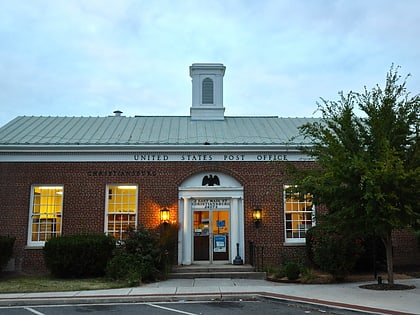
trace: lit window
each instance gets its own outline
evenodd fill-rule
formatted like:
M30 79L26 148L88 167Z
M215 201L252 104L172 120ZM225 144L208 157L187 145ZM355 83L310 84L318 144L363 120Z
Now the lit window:
M205 104L213 104L213 80L209 78L205 78L202 82L202 103Z
M308 229L315 225L314 216L315 207L312 202L312 195L308 193L305 194L298 191L297 186L285 185L284 188L284 197L285 219L285 238L286 242L295 243L300 243L305 242L306 232Z
M63 198L63 186L57 186L32 186L29 230L28 237L28 245L37 246L41 246L45 244L45 242L52 238L61 235Z
M137 192L138 188L137 185L109 185L107 189L106 216L105 221L105 232L118 240L122 240L127 238L128 231L131 229L136 229L137 225Z

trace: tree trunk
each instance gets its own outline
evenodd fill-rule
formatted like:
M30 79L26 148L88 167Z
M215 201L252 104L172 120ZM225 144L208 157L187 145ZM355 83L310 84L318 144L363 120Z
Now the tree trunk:
M392 250L393 252L392 245L392 230L389 230L386 235L386 238L384 239L383 240L386 250L387 269L388 277L388 283L392 285L394 284L393 262L393 255Z

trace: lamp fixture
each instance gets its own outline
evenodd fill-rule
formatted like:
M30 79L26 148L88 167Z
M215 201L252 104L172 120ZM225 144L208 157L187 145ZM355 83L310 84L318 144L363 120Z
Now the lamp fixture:
M258 227L260 226L262 219L262 210L260 206L255 206L253 210L253 218L255 226Z
M168 222L169 224L170 214L170 210L166 208L164 208L160 210L160 215L161 223L167 224Z

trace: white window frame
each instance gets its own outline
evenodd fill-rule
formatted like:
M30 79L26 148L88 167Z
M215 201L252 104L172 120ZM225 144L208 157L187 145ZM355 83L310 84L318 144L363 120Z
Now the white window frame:
M61 199L61 203L58 207L62 210L54 213L60 218L60 223L54 223L55 227L59 226L59 230L55 229L48 238L49 239L53 237L61 236L62 230L63 207L64 193L64 185L60 184L32 184L31 187L31 193L29 213L28 224L27 247L43 247L46 241L32 241L33 227L33 219L36 215L34 211L35 201L35 189L37 188L46 189L50 188L51 189L61 189L62 196ZM41 216L41 211L38 215ZM40 233L39 231L36 233ZM48 217L48 212L47 215Z
M306 242L306 237L292 237L288 237L288 232L287 225L289 221L288 221L286 215L291 212L287 212L287 189L292 186L297 187L296 185L289 185L285 184L287 185L283 185L283 198L284 220L284 230L285 244L305 244ZM315 218L315 206L312 201L311 211L301 211L297 210L292 212L298 213L300 212L304 214L311 214L311 225L309 226L305 224L304 226L304 230L305 234L308 229L316 225ZM302 201L303 204L306 201ZM292 222L293 225L293 219L291 222ZM299 233L298 231L299 235L300 236L300 231ZM293 226L292 229L293 231Z
M112 230L112 231L108 229L109 219L109 215L117 215L117 213L120 215L132 215L134 212L130 211L109 212L110 202L110 191L111 187L131 187L130 189L136 190L135 195L135 200L134 207L135 205L134 218L134 229L137 229L138 213L138 184L117 183L119 184L106 184L106 194L105 211L104 230L105 234L110 235L116 231L116 229ZM121 229L119 232L121 236L122 236L125 231ZM120 228L124 221L122 219L120 222ZM123 240L120 236L120 239L115 239L118 241ZM127 220L128 224L133 221Z

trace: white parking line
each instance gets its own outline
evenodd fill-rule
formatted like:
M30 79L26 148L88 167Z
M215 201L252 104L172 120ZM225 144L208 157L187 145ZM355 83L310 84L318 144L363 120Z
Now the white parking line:
M29 307L25 307L24 309L34 314L39 315L45 315L45 314L35 310Z
M145 304L149 306L165 310L171 311L177 313L188 315L199 315L201 314L193 313L192 313L175 309L162 306L154 304L148 303Z

